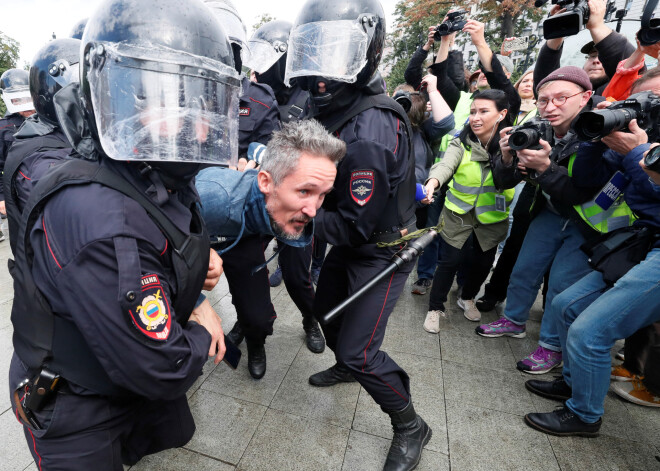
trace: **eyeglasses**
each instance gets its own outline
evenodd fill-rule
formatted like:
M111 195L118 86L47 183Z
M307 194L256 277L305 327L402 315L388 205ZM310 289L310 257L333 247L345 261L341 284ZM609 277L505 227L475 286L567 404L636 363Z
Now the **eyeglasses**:
M537 108L544 108L548 105L551 100L553 104L558 107L564 105L568 99L575 96L580 95L585 92L581 91L573 95L567 96L563 96L555 97L549 100L549 99L542 98L537 100Z

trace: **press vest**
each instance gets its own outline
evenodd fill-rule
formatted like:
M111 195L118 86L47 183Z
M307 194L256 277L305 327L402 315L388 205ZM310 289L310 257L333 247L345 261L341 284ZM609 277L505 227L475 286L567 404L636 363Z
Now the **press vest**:
M604 210L593 200L574 206L574 208L578 214L591 228L600 233L608 233L615 230L631 226L637 218L623 198L623 192L608 210ZM572 173L573 167L577 154L573 154L570 159L568 169L568 175L572 177Z
M515 193L515 189L509 189L499 193L495 187L491 169L482 182L482 162L471 161L471 152L463 147L464 151L462 160L452 179L449 184L449 189L446 196L445 207L458 214L465 214L474 208L478 220L484 224L493 224L507 219L511 202ZM499 194L505 197L506 211L497 211L496 206L496 198Z
M514 126L520 125L528 121L537 116L538 116L538 108L535 108L529 112L519 121L519 116L517 116L515 122L514 121Z
M470 108L473 101L472 94L465 92L461 92L459 100L453 112L456 127L445 135L443 137L441 141L438 153L435 160L436 163L442 160L451 140L461 132L467 121L470 115Z

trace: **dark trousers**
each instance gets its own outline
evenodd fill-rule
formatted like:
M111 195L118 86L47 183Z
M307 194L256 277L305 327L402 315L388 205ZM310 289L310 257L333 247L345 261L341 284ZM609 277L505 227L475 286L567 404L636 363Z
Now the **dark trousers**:
M632 336L626 338L625 345L625 357L624 366L631 372L638 375L644 376L643 384L654 394L660 396L660 322L657 322L635 332Z
M23 424L26 441L39 471L123 471L122 463L133 465L145 455L185 445L194 435L195 425L185 396L174 400L147 400L143 398L117 401L98 396L81 396L65 391L60 393L36 415L43 428L36 430ZM10 375L19 369L17 356L13 355ZM15 405L12 397L12 406L16 415Z
M273 333L273 324L277 316L270 297L270 286L268 280L268 271L265 266L256 272L257 267L265 264L264 250L270 238L257 235L243 237L232 249L222 255L224 273L227 279L233 303L237 312L237 320L245 333L246 340L254 344L263 344L267 336Z
M323 327L327 345L335 354L337 362L349 368L356 379L384 410L400 410L406 407L410 399L409 378L405 371L380 349L385 333L387 322L414 264L408 264L399 271L383 280L345 310L339 318ZM323 315L387 267L391 257L398 248L378 248L374 245L365 245L359 248L333 247L326 257L320 275L314 306L315 316Z
M325 256L327 249L327 242L324 241L315 236L313 242L314 248L313 246L312 265L312 270L320 270L322 266Z
M285 246L279 253L279 261L285 286L290 296L303 316L303 322L313 320L313 306L315 294L310 273L310 266L312 258L313 248L313 243L303 247L299 247Z
M472 245L465 243L466 251L452 247L440 237L440 247L438 264L434 276L430 297L429 310L445 310L445 303L457 272L465 257L470 261L470 269L464 284L461 297L466 300L473 299L478 293L482 284L486 279L489 273L496 254L497 246L483 252L476 236L472 233Z

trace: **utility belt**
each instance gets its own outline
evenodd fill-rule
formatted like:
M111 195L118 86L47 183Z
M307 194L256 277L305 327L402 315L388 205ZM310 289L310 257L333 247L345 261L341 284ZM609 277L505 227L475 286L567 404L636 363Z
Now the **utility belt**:
M387 230L381 231L375 231L370 237L367 242L369 244L384 243L388 243L393 242L407 235L411 232L417 230L416 223L416 218L414 218L406 224L403 228L391 228Z

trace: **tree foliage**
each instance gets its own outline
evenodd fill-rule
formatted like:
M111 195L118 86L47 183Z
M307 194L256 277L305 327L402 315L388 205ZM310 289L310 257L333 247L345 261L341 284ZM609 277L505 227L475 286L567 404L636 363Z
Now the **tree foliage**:
M267 13L262 13L255 24L251 27L253 32L259 29L259 28L265 24L270 22L276 20L276 18Z
M0 33L0 75L2 75L6 70L17 67L17 62L19 58L20 50L20 46L18 42L12 38L1 32ZM6 109L4 102L0 98L0 117L4 116Z

